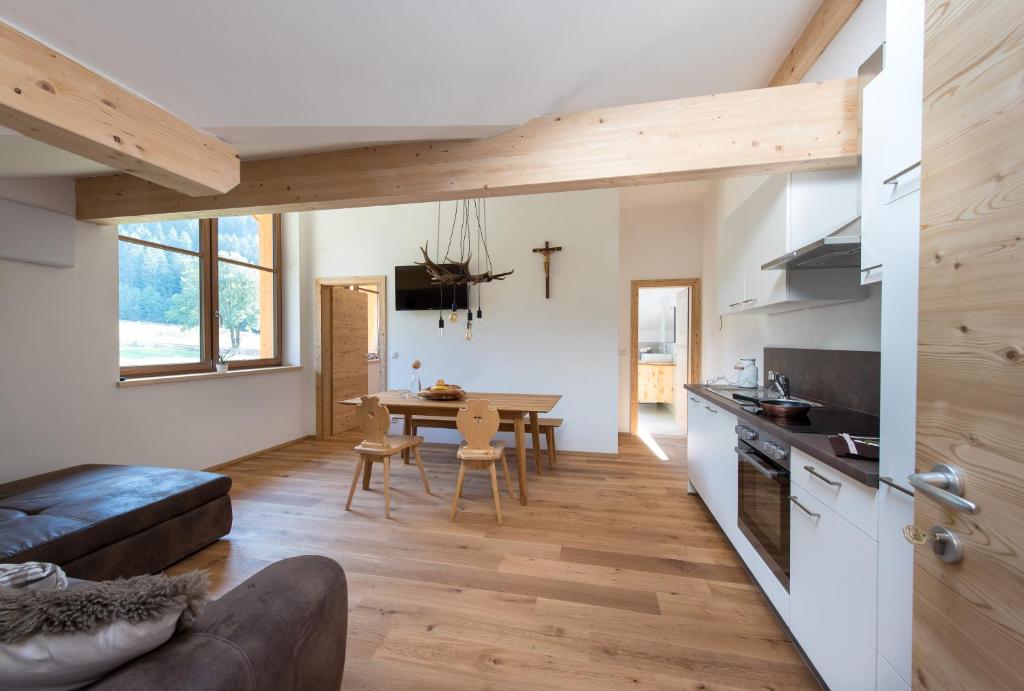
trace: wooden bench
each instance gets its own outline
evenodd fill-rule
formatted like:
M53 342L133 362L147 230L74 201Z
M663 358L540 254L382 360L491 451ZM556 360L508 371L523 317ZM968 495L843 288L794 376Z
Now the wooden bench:
M555 430L563 424L563 420L559 418L546 418L542 417L537 420L541 432L545 435L548 455L548 465L549 469L553 468L557 461L555 438ZM411 434L415 436L419 428L457 429L455 419L450 417L432 416L413 416L411 423ZM508 432L514 432L514 422L510 419L502 418L499 427L499 431ZM529 430L529 421L526 426Z

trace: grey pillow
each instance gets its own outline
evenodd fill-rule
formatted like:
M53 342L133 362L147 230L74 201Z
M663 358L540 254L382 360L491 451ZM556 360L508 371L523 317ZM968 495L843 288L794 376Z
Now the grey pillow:
M97 582L81 581L64 590L32 590L0 588L0 644L16 643L37 634L85 633L117 620L135 623L162 616L173 610L182 611L177 628L187 628L201 611L207 600L208 575L204 572L191 572L177 576L147 575L113 581Z
M71 691L95 682L118 667L166 643L178 629L189 626L206 602L207 576L200 571L177 576L144 576L109 582L69 581L67 589L34 590L8 587L0 588L0 688L15 691Z

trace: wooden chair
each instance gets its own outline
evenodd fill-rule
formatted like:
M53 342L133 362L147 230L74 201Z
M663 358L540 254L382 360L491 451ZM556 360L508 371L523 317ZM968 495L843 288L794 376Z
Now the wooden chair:
M511 477L505 452L505 442L501 441L491 442L500 425L499 413L485 400L474 399L466 401L466 407L459 410L456 419L457 428L464 438L465 443L461 445L457 453L457 458L461 461L454 498L452 504L450 520L454 521L464 483L466 467L478 469L488 468L490 474L492 490L498 525L502 524L500 494L496 472L495 463L500 460L503 468L508 494L513 498Z
M356 411L356 420L365 438L355 449L360 455L351 484L345 509L350 510L357 483L362 473L364 490L369 490L373 462L380 462L383 466L384 494L385 498L385 517L390 519L390 489L389 485L391 456L411 448L426 492L430 494L429 484L423 466L419 448L423 441L423 437L406 435L386 435L390 425L390 415L388 409L379 403L379 398L364 395Z

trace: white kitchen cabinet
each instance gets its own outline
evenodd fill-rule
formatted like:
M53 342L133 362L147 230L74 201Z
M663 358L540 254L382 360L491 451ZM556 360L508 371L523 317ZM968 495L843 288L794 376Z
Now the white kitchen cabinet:
M742 309L745 296L744 275L745 271L744 256L744 249L746 242L746 218L747 208L746 204L742 204L725 219L718 235L718 282L719 314L727 314Z
M746 278L744 308L775 304L786 300L788 293L787 271L761 271L762 264L786 253L789 212L788 175L771 176L746 201L747 212L745 262L744 274Z
M723 221L718 238L718 286L720 314L747 313L761 313L772 314L860 299L867 296L857 280L857 269L777 270L762 270L761 266L786 254L793 217L793 175L784 174L768 177L737 210ZM836 229L821 222L813 223L813 213L797 213L803 219L800 233L807 236L819 231L821 237ZM796 185L801 198L808 199L811 185L805 181Z
M713 431L706 419L711 415L705 411L703 399L691 392L687 391L687 475L689 483L697 493L703 497L707 492L707 460L709 456Z
M885 124L887 92L889 82L887 73L883 72L864 87L862 94L863 125L862 130L862 157L861 172L862 176L861 233L861 283L866 284L882 281L883 263L883 245L885 234L883 230L884 207L882 182L885 178L883 171L885 167Z
M736 417L723 409L710 403L705 403L706 427L710 430L705 482L707 490L702 496L708 508L725 533L731 540L737 531L738 459L735 451L736 441L735 429L737 422Z
M886 3L886 39L883 72L889 74L890 88L885 106L888 116L886 120L886 146L883 152L883 180L891 178L921 161L924 27L925 17L924 0L891 0Z
M841 230L843 235L855 235L859 232L860 200L860 169L844 169L790 174L789 209L790 216L786 250L793 251Z
M880 473L908 490L907 476L915 471L916 375L918 331L918 296L920 192L914 191L884 205L888 225L885 237L886 275L881 308ZM878 652L907 684L911 679L913 576L913 548L902 535L902 528L914 521L914 498L882 484L879 490L878 540L879 544Z
M791 495L803 508L791 501L791 526L790 629L831 691L861 691L874 688L876 683L876 595L877 543L804 489L795 484L791 488Z
M887 233L892 232L895 221L889 217L888 203L919 189L922 127L924 0L902 0L886 2L886 39L882 71L864 88L862 96L862 212L861 227L862 241L861 279L864 284L880 281L891 258L885 253L884 244Z
M837 470L793 447L791 451L791 481L810 493L873 539L877 539L877 490L854 480Z

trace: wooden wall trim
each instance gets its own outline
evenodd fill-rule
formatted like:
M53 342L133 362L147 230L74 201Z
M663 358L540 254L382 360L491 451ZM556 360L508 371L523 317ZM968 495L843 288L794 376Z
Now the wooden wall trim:
M204 471L211 472L222 470L233 465L292 445L301 441L314 439L314 435L304 435L297 438L269 447L232 459L228 461L205 468Z
M768 88L799 83L860 5L862 0L822 0L820 5L776 72L768 83Z
M238 184L240 177L238 153L229 145L192 127L177 117L51 49L0 21L0 124L24 135L121 171L184 195L206 195L226 192Z
M856 78L657 102L538 118L502 134L473 141L409 143L243 162L240 185L226 194L192 198L127 175L85 178L77 180L77 218L99 223L118 223L154 219L327 209L612 187L751 174L764 174L856 166L859 153L859 87Z

